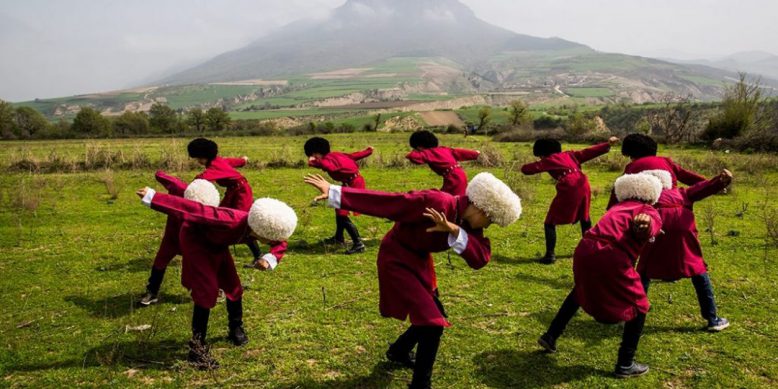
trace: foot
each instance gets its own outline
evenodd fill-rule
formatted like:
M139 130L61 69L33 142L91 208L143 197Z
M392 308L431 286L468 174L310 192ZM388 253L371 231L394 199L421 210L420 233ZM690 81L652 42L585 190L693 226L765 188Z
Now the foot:
M242 346L248 343L249 340L242 326L238 326L229 330L228 338L234 345L238 346Z
M361 242L357 243L355 243L350 249L346 250L345 255L350 255L363 252L366 250L366 246Z
M649 367L646 365L634 362L629 366L620 366L618 364L615 368L614 375L618 378L629 378L641 376L645 374L649 371Z
M397 364L407 368L413 369L415 366L415 360L412 352L404 353L397 353L393 352L391 348L385 353L386 357L389 361Z
M721 318L719 317L709 323L707 327L707 331L712 332L719 332L725 329L730 325L729 321L725 318Z
M411 389L430 389L431 387L431 383L428 382L419 384L420 383L413 383L413 382L408 385L408 388Z
M138 302L141 307L145 307L149 306L158 302L158 294L156 293L152 293L147 291L145 295Z
M337 239L337 238L333 236L334 237L327 238L321 241L325 244L328 245L345 245L345 241L342 239Z
M220 367L218 363L214 358L210 356L208 347L204 345L190 341L189 345L190 349L188 354L187 361L195 368L199 370L214 370Z
M539 263L544 264L548 264L548 265L552 264L556 262L556 258L555 255L550 255L548 254L538 260Z
M545 351L549 353L553 353L557 352L556 341L556 340L547 333L544 333L538 340L538 344L545 349Z

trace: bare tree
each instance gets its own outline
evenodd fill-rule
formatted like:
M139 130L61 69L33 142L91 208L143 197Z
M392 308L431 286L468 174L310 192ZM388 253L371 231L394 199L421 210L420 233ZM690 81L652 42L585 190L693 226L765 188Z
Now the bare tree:
M684 140L689 141L693 135L691 123L693 118L693 111L691 105L692 100L691 96L684 97L668 94L662 100L663 107L652 111L648 114L647 119L651 127L652 132L662 134L667 144L674 144Z

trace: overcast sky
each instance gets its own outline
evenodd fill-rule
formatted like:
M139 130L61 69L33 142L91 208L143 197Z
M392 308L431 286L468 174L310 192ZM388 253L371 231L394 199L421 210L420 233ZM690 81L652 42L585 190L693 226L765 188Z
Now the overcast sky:
M325 17L329 10L343 4L344 0L0 0L0 99L17 101L120 89L157 78L166 73L186 67L225 51L238 48L275 29L297 19ZM759 50L778 54L778 0L461 0L486 21L517 32L544 37L556 36L588 45L598 50L656 57L692 58L725 56L736 52Z

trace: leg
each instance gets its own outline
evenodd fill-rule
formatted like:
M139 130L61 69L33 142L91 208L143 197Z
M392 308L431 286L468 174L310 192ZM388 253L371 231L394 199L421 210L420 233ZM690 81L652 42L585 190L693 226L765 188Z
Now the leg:
M344 222L344 218L348 218L347 217L341 216L336 213L336 233L335 231L334 239L337 243L344 242L344 228L345 230Z
M592 223L591 220L587 220L589 219L585 220L581 220L580 223L582 235L583 235L592 227Z
M152 267L151 271L146 287L146 294L140 299L139 303L141 307L145 307L158 302L158 296L162 281L163 281L166 268L159 269Z
M394 343L390 345L389 349L386 354L387 359L409 368L414 368L415 363L412 351L419 341L419 327L411 325L402 335L400 335Z
M720 331L729 326L728 320L718 317L713 288L708 274L707 272L700 275L694 276L691 279L693 285L695 289L700 309L701 316L708 322L708 330L713 331Z
M651 280L646 276L641 276L641 280L644 290L644 291L647 295Z
M546 247L546 254L541 260L542 263L549 264L555 262L555 249L557 238L555 225L551 224L544 224L545 239Z
M209 349L206 342L207 329L209 320L210 310L195 304L194 307L192 321L192 338L189 343L189 350L188 361L199 369L206 370L215 369L219 367L218 363L209 355Z
M356 227L349 217L345 216L343 219L343 224L344 228L349 235L352 240L353 244L351 248L345 252L347 254L353 254L365 251L365 247L361 239L358 231Z
M543 347L549 352L556 352L556 341L564 331L567 325L577 312L580 306L575 299L575 289L573 289L564 301L558 312L552 321L546 333L542 335L538 342Z
M646 314L638 313L634 319L625 323L622 342L618 352L618 359L615 371L616 376L620 378L625 378L639 376L645 374L648 370L648 366L634 362L634 358L643 329L646 317Z
M413 389L422 388L430 388L432 372L439 347L441 337L443 333L443 327L418 327L419 335L419 340L416 358L416 363L414 369L413 378L409 388Z
M252 239L250 239L246 244L250 250L252 254L253 260L255 260L259 259L262 255L261 251L258 244L256 240Z
M242 299L237 299L235 302L226 297L226 306L228 314L228 321L229 331L228 338L237 346L241 346L248 343L248 339L243 328L243 323L242 318L243 314Z

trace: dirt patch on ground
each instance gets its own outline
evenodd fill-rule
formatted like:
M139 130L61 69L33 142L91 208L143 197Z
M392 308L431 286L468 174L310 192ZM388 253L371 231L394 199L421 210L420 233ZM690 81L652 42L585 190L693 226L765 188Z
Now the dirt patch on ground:
M455 112L449 111L431 111L427 112L420 112L419 114L425 123L430 126L454 126L460 128L464 128L465 124L461 119Z
M395 116L385 121L382 127L378 128L380 132L403 132L414 131L422 127L423 127L423 123L420 122L415 118L411 116L402 117L400 116Z

